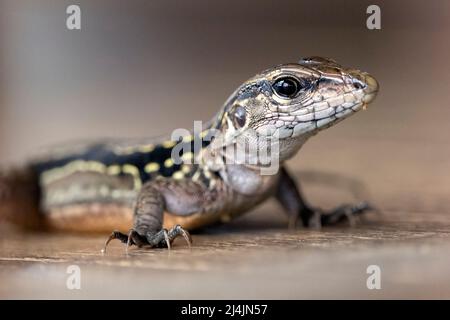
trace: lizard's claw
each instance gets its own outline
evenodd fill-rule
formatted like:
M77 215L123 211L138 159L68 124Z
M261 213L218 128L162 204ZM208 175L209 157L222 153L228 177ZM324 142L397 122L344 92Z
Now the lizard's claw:
M135 245L139 247L162 248L166 248L171 249L171 244L175 238L179 236L183 236L187 243L189 248L191 249L192 239L189 233L179 225L177 225L169 230L163 229L159 231L155 232L146 232L143 236L134 229L131 229L127 235L118 231L113 231L106 241L104 247L101 251L102 253L106 253L106 248L110 241L114 239L118 239L119 240L126 245L126 249L127 251L129 246Z
M363 201L355 205L345 204L338 207L334 209L327 211L323 210L319 208L307 208L303 210L308 210L311 212L307 216L309 217L307 221L303 221L304 227L310 227L319 229L323 226L331 226L346 221L353 227L356 223L357 217L369 211L379 212L379 210L367 202ZM289 222L289 228L292 229L296 227L299 216L292 216Z
M116 230L111 233L111 234L107 239L105 242L103 249L102 247L101 253L106 253L106 249L108 245L112 240L117 239L118 239L124 243L128 243L127 242L129 238L128 236Z
M314 220L315 226L321 227L322 226L328 226L335 225L344 221L348 221L351 226L355 226L356 224L357 217L369 211L374 211L376 210L372 205L367 202L363 201L355 205L345 204L338 207L329 211L324 211L320 210L316 211L316 214Z

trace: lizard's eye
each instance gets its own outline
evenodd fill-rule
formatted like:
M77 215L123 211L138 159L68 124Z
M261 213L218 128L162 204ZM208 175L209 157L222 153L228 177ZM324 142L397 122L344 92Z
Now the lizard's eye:
M231 115L232 120L234 125L236 128L240 128L244 126L246 122L246 112L244 107L238 105L238 106L235 107Z
M273 83L272 87L275 92L280 96L284 98L291 98L295 97L302 88L300 82L296 79L292 77L284 77L279 79L278 79Z

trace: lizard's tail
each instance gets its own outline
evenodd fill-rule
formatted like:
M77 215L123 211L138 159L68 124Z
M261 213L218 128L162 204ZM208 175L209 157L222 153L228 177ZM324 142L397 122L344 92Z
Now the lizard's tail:
M41 226L41 221L39 211L39 187L37 175L30 169L22 169L18 170L8 171L8 173L4 173L0 172L0 227L10 224L24 228L37 228Z

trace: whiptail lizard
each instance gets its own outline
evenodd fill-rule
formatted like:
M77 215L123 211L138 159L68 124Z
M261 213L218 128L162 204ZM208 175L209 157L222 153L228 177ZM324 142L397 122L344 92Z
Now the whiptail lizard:
M284 161L295 155L308 138L350 116L373 101L378 91L378 82L367 73L341 66L331 59L313 57L303 59L296 63L280 65L264 71L245 82L231 95L217 115L203 131L186 136L178 141L165 140L128 143L113 141L68 147L63 150L52 150L51 155L33 162L25 170L0 177L1 217L29 222L33 211L45 222L45 226L56 229L83 231L132 230L127 234L114 231L107 241L118 239L129 245L156 247L168 247L177 236L184 236L190 246L191 238L187 230L198 228L217 222L225 222L249 210L271 197L275 197L285 209L292 227L300 219L304 226L332 224L343 220L349 215L359 214L371 208L367 203L341 206L328 212L313 208L306 203L295 183L283 165ZM266 165L258 161L250 163L230 161L227 149L238 146L240 141L248 141L250 148L239 150L248 158L276 144L275 155L281 166L274 174L261 174ZM173 156L175 148L194 147L194 152L184 150L180 153L182 162L178 163Z

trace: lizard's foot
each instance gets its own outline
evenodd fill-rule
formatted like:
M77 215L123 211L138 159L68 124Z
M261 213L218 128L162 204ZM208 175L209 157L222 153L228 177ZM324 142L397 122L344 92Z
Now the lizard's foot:
M308 220L303 222L306 227L320 228L323 226L331 226L346 221L353 227L356 223L356 218L361 215L369 211L377 211L376 208L367 202L365 201L355 205L345 204L338 207L329 211L325 211L321 209L315 208L308 208L311 212ZM296 221L290 221L290 226L296 225Z
M181 236L185 239L187 243L189 248L191 249L192 239L189 233L178 224L169 230L163 229L157 232L146 232L143 234L138 233L135 229L131 229L127 235L118 231L113 231L106 241L104 247L101 252L106 253L106 248L110 241L117 239L123 243L127 245L127 250L130 245L135 245L139 247L162 248L167 247L170 251L171 247L171 244L176 237Z

